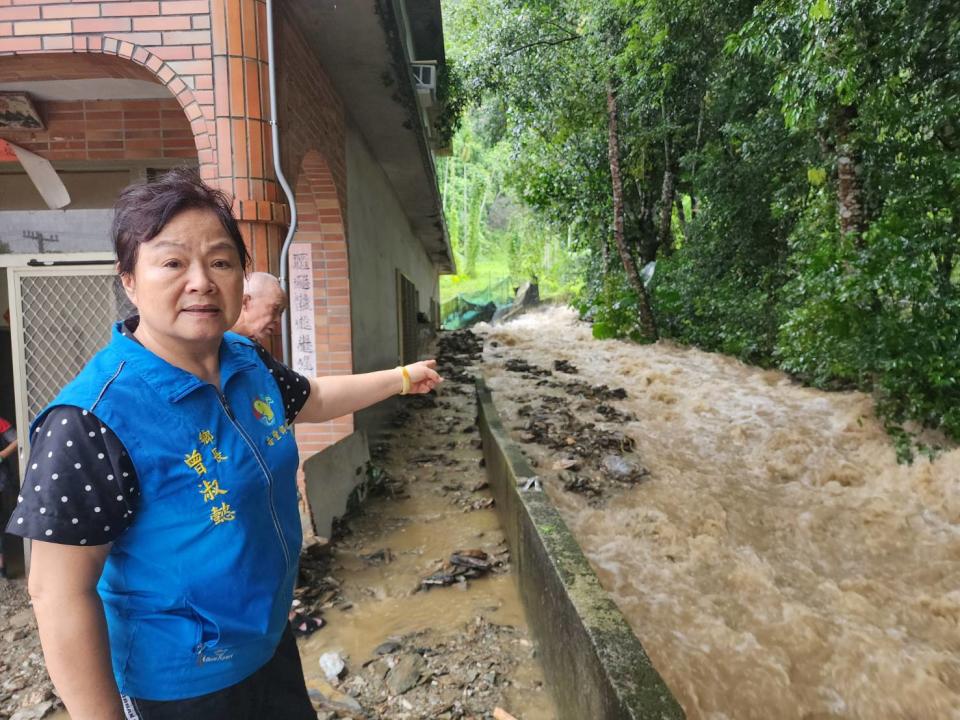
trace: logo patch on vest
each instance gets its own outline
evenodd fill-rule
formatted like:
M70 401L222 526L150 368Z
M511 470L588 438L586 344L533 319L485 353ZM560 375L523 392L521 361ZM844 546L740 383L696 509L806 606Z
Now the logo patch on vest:
M254 416L262 423L267 426L272 426L276 419L275 414L271 406L273 405L273 398L268 395L262 395L255 398L252 403Z
M231 660L234 656L233 651L225 648L215 648L211 654L205 654L201 653L198 657L198 663L202 665L204 664L222 662Z

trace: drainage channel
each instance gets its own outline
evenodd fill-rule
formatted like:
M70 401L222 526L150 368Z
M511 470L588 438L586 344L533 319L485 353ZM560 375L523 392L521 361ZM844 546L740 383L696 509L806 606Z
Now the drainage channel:
M488 477L514 560L522 598L534 637L540 645L545 671L559 708L558 720L602 719L607 720L678 720L686 716L618 608L605 592L571 532L540 485L538 476L521 451L510 439L501 422L491 393L483 379L477 381L480 428Z
M542 662L527 623L509 547L488 488L479 433L472 367L480 358L480 345L470 335L442 335L437 355L445 382L435 395L403 399L392 429L371 451L375 472L368 482L370 496L339 525L340 533L328 549L308 552L303 561L313 588L302 607L321 607L324 626L299 641L306 679L321 720L340 718L405 718L554 720L560 715L545 684ZM340 677L333 677L342 662L345 667Z

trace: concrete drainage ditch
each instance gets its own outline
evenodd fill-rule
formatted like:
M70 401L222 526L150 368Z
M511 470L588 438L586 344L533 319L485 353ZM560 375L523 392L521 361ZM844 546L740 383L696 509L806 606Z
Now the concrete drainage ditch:
M569 529L540 487L533 470L503 428L490 391L482 380L477 381L478 424L481 432L486 472L502 527L508 541L530 629L538 646L546 680L558 708L558 720L669 720L686 717L619 610L607 596Z

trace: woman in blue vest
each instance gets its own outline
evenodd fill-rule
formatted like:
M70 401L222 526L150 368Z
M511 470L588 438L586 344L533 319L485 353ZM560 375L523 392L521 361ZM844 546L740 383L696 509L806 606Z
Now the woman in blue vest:
M226 197L206 186L194 171L177 170L154 183L127 188L117 202L113 234L122 286L140 314L114 327L112 340L32 423L30 460L10 531L34 540L29 582L48 671L73 720L200 718L207 720L314 720L297 651L287 620L296 575L301 536L295 480L299 457L290 425L320 422L354 412L400 392L427 393L440 382L432 361L361 375L306 379L276 361L259 345L229 331L240 313L247 251Z

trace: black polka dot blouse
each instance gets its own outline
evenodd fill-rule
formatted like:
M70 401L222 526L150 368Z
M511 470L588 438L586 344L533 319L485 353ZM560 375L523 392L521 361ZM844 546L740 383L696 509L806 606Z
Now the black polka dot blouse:
M7 532L26 538L71 545L100 545L112 542L135 520L139 495L139 484L131 461L119 438L92 413L75 406L59 406L52 409L32 434L30 456L16 507L7 526ZM257 343L258 355L278 382L287 420L292 423L309 396L310 386L307 379L276 360Z

